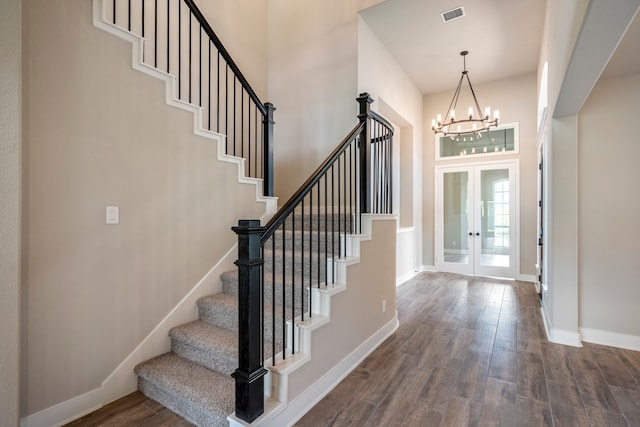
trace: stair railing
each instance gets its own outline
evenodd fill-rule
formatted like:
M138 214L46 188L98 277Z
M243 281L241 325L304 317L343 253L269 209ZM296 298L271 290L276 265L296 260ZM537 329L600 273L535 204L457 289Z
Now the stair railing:
M105 16L115 25L144 38L144 63L176 77L176 97L180 100L203 108L202 126L206 129L225 136L225 154L245 158L245 175L263 179L263 195L273 197L273 113L275 109L271 103L262 103L193 0L105 0Z
M336 148L265 226L261 226L259 220L242 220L233 229L238 235L239 331L239 366L233 375L236 381L236 416L250 423L264 412L264 376L267 372L263 364L267 358L274 365L300 352L295 325L313 317L312 288L325 288L336 282L336 261L345 256L345 235L361 233L361 214L366 213L392 213L392 146L393 128L386 120L371 110L370 105L373 101L366 92L357 97L359 105L358 123Z

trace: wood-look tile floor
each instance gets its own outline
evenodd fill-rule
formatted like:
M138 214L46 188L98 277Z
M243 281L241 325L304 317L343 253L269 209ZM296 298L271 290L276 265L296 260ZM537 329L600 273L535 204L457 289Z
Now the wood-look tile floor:
M640 352L589 344L578 348L549 343L546 339L538 300L533 284L439 273L423 273L397 289L397 307L400 323L399 329L297 423L298 427L348 426L616 426L640 427Z
M294 425L298 427L351 426L572 426L640 427L640 352L590 344L577 348L550 343L545 338L538 300L532 284L438 273L423 273L397 289L397 306L400 322L398 330L300 420ZM172 412L139 393L134 393L70 424L74 426L184 426L191 425Z
M156 401L148 398L138 391L137 391L106 405L100 409L82 417L66 425L73 427L95 427L99 426L124 427L184 427L193 425L178 415L166 408Z

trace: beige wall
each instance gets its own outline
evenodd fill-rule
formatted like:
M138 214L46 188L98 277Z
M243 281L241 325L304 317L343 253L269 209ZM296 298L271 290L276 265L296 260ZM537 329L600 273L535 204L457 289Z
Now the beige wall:
M537 102L535 73L520 76L474 87L478 99L482 106L488 106L500 110L501 124L519 122L519 154L472 159L456 159L438 161L436 165L464 164L479 161L503 160L515 158L520 160L520 270L515 274L535 275L536 252L537 166L536 141L536 108ZM424 135L424 185L423 208L423 259L425 265L434 266L434 205L435 141L433 132L429 129ZM429 124L438 113L444 114L453 94L453 90L436 94L424 96L424 122ZM471 105L460 96L460 105L464 106ZM473 83L472 67L469 75Z
M193 114L166 106L164 83L131 69L131 45L91 26L91 2L69 2L60 0L45 2L24 2L25 26L24 88L25 175L24 207L26 272L24 336L27 351L22 357L26 372L22 379L25 416L95 389L236 241L230 228L241 216L260 218L265 207L255 202L254 185L233 185L237 178L236 165L217 162L215 141L193 136ZM105 225L105 206L120 206L120 225Z
M19 418L19 380L20 364L19 360L20 348L19 330L20 326L20 269L21 155L21 27L21 2L17 0L11 0L0 3L0 69L0 306L0 383L2 387L0 394L0 426L17 426Z
M422 164L423 138L422 95L363 19L359 17L358 28L358 92L369 92L374 101L371 107L393 123L396 130L394 137L394 156L396 203L394 213L406 221L400 225L405 227L397 236L397 274L399 278L409 275L422 265L422 202L423 168ZM412 209L409 214L398 212L398 208Z
M638 247L638 220L640 213L640 201L637 195L637 184L640 180L640 170L637 165L637 160L640 156L640 147L633 124L636 119L634 112L640 92L640 74L631 76L602 80L597 84L587 100L578 118L579 147L577 156L579 184L578 188L580 311L580 327L640 337L640 314L636 306L640 296L637 275Z
M267 85L267 0L205 0L207 1L196 1L199 8L252 87L263 102L268 102Z
M357 11L381 0L362 0L355 2L340 0L317 1L311 0L270 0L268 12L268 91L270 101L274 103L277 109L275 113L275 192L282 205L357 123L357 42Z
M386 325L396 318L395 261L387 255L395 250L396 219L372 220L371 235L373 240L360 242L360 262L347 267L346 291L333 295L331 301L331 322L313 331L311 361L292 373L289 378L289 403L293 400L325 375L330 374L330 370ZM386 300L386 312L382 311L382 300Z

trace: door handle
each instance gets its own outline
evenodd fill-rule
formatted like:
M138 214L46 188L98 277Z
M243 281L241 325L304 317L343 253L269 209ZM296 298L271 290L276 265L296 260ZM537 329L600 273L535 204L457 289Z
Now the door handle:
M468 233L469 236L473 236L473 233L471 232Z
M476 236L480 236L480 233L478 232L477 231Z

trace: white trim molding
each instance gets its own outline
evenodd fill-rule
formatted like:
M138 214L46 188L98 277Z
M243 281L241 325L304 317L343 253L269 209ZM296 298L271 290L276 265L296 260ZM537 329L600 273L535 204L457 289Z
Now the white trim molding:
M603 345L627 349L636 351L640 351L640 336L635 335L631 335L596 329L588 328L580 328L580 332L583 341Z
M103 406L103 389L100 387L78 396L45 409L21 419L20 424L21 427L59 427L96 410Z
M582 343L581 336L579 332L575 332L564 330L559 329L549 328L549 320L543 305L541 308L541 313L547 338L550 342L576 347L582 347Z

